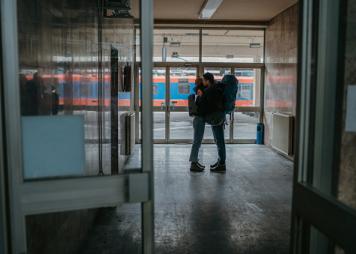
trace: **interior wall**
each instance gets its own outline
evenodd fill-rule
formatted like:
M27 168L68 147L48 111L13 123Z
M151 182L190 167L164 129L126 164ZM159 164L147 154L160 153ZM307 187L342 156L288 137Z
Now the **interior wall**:
M272 121L272 113L282 113L294 116L296 115L297 74L298 19L298 3L273 18L266 29L265 54L265 109L264 121L265 125L265 144L269 145L271 143Z
M338 196L339 200L356 209L356 156L355 158L356 150L356 132L349 132L345 131L346 110L348 89L349 85L356 85L356 53L355 49L356 41L356 0L349 0L347 3L347 14L346 37L345 67L344 86L343 124L341 146L341 158L339 176L339 191Z

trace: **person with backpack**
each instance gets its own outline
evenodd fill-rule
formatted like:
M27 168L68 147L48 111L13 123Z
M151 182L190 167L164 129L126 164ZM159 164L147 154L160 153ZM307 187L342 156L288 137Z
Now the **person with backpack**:
M230 115L234 113L235 109L235 105L238 88L238 82L235 76L236 75L228 74L223 77L221 82L217 83L218 89L220 95L218 104L222 103L223 105L221 108L222 112L221 114L220 110L217 118L223 120L212 122L211 124L216 145L217 143L219 157L218 161L212 165L210 167L211 172L223 173L226 172L226 162L225 164L226 156L226 151L225 142L224 131L226 120L226 114ZM209 119L205 120L209 123Z
M235 104L238 87L236 77L233 75L225 75L221 82L215 82L214 77L211 73L205 73L203 76L203 84L207 87L197 104L199 114L204 117L205 122L211 125L214 138L218 151L218 161L212 165L210 167L211 172L224 173L226 170L226 152L224 130L226 119L226 114L232 114L235 108Z
M204 121L211 125L214 137L216 143L218 148L219 160L220 163L218 163L211 165L210 170L213 172L217 172L222 171L223 167L225 164L226 152L225 152L224 129L225 118L224 107L224 103L223 86L215 82L214 76L210 73L206 72L203 76L203 83L206 88L203 93L200 97L197 103L198 114L203 117Z
M202 95L203 95L206 88L203 83L203 79L198 77L195 82L194 94L189 95L188 100L189 111L189 115L194 117L193 122L193 127L194 131L193 138L193 142L192 146L189 160L191 163L190 171L195 172L201 172L205 170L205 166L199 163L198 156L205 130L205 121L201 114L199 114L198 105Z

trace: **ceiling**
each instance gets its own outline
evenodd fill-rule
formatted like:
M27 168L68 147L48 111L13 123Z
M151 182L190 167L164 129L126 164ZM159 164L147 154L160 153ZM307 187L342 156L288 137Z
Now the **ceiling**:
M248 21L268 21L281 12L296 3L299 0L224 0L223 2L210 20ZM154 13L155 19L192 20L198 19L198 14L205 0L154 0ZM132 14L136 17L138 17L139 0L132 0Z

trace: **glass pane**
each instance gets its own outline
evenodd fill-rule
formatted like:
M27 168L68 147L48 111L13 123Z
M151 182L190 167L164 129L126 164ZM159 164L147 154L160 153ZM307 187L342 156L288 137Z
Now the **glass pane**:
M356 96L356 56L355 45L356 41L355 36L356 23L354 18L356 14L356 5L355 1L347 1L347 25L345 41L345 59L344 88L343 99L344 101L342 123L343 128L340 143L341 143L338 190L338 199L343 203L355 209L356 209L356 164L355 160L356 142L356 129L355 118L353 118L355 106Z
M154 109L153 116L153 122L154 128L153 132L154 136L154 139L165 139L166 107L166 68L153 68L153 82L152 86L153 92L153 105Z
M60 212L26 216L27 244L27 253L46 254L78 253L78 254L101 253L111 253L138 254L142 253L141 242L142 244L141 215L141 209L140 204L124 204L117 208L108 208Z
M98 15L97 2L93 0L85 1L77 1L59 4L55 1L42 1L18 0L19 62L19 72L24 164L24 175L26 179L49 177L59 177L96 175L100 172L107 174L112 174L112 158L119 158L116 164L124 164L125 158L120 157L124 135L128 135L129 131L124 129L121 115L132 112L131 79L133 52L133 20L103 19L102 47L98 48ZM100 50L102 58L98 58ZM103 64L101 70L99 64ZM118 154L112 154L115 150Z
M264 36L264 32L260 30L247 30L213 29L203 29L202 62L236 62L259 63L263 63Z
M194 93L195 80L197 75L197 69L190 67L185 67L181 68L170 68L170 131L170 139L187 139L191 140L193 136L193 126L192 124L193 118L189 116L188 111L188 95Z
M153 58L154 62L199 62L199 30L187 29L154 29L154 54Z
M256 139L257 131L257 124L259 121L259 113L255 112L235 112L234 115L234 128L233 135L234 139L251 139L255 140Z
M204 69L204 73L209 72L213 74L216 81L221 81L224 75L227 74L231 74L231 68L227 68L211 67L205 67Z
M247 106L260 106L261 80L261 70L259 69L235 69L235 75L239 82L239 93L238 93L236 105L240 107Z

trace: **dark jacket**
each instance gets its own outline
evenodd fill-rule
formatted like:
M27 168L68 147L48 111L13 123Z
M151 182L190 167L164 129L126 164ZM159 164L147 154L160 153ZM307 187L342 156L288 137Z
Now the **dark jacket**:
M224 111L224 102L223 87L218 83L214 83L216 84L212 85L205 89L203 95L198 97L196 102L198 106L198 112L199 116L206 116L214 112L220 112Z

